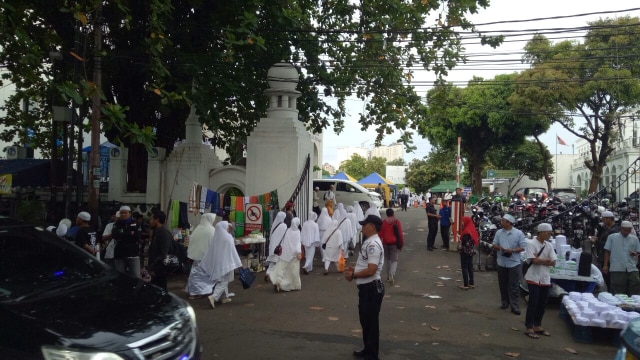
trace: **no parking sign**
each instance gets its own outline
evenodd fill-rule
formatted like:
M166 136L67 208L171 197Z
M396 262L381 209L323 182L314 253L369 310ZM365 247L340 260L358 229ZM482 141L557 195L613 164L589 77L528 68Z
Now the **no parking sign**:
M253 231L257 230L262 231L263 215L263 209L261 204L245 204L245 234L251 233Z

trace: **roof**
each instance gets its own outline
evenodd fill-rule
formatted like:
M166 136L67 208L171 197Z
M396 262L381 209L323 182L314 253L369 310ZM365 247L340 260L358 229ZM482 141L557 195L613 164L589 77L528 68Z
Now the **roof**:
M25 170L35 167L43 166L45 164L50 166L50 160L46 159L16 159L14 160L0 160L0 175L10 174L14 174L19 173Z
M358 181L358 184L364 185L365 184L385 184L391 187L397 187L393 183L382 176L376 172L374 172L363 178Z
M24 187L47 187L51 186L50 176L51 172L52 160L48 159L17 159L13 160L0 160L0 175L12 175L10 186L13 187L19 186ZM56 163L56 183L61 185L64 181L66 170L65 164L60 159ZM73 179L75 179L75 170L72 169Z
M355 182L357 182L357 179L354 178L348 174L344 172L339 172L330 178L333 179L338 179L347 180Z
M457 182L454 180L450 180L452 181L442 181L435 186L431 187L431 192L434 193L443 193L448 191L453 192L454 192L457 186Z

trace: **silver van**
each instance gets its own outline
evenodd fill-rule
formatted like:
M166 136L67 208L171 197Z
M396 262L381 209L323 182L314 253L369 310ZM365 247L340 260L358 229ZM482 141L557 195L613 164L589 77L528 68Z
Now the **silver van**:
M342 203L345 207L352 205L355 200L361 205L363 211L366 211L369 207L369 202L372 201L376 204L379 210L382 206L382 200L379 194L370 191L359 184L351 181L338 179L315 179L313 182L313 188L319 187L320 207L324 207L323 195L329 190L329 186L333 184L336 198L336 203Z

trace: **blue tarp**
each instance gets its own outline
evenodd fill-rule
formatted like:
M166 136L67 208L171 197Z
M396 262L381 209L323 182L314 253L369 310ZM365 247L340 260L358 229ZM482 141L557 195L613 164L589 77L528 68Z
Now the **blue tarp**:
M333 177L332 175L331 179L338 179L347 180L355 182L357 182L357 179L356 179L344 172L338 172L340 173L336 173Z
M389 186L391 188L395 189L398 187L386 179L376 172L374 172L369 175L363 178L358 181L358 184L365 185L369 185L373 184L376 185L380 183L381 184L385 184Z
M117 147L118 146L107 141L101 144L100 145L100 177L102 182L108 181L109 175L110 149ZM83 162L84 174L84 181L86 185L88 178L88 161ZM91 151L91 146L83 147L83 152L90 153Z

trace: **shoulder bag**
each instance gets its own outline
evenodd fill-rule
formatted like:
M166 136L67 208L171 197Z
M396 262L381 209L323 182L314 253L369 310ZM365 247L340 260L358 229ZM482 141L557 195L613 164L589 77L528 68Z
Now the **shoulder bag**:
M526 275L526 274L528 270L531 266L532 264L531 260L527 259L528 260L525 260L522 266L522 270L523 276ZM546 245L545 243L536 256L536 258L540 256L544 249Z
M288 228L283 235L283 236L277 246L274 250L274 254L280 256L282 255L282 245L281 247L282 242L284 239L288 230Z
M335 232L336 231L337 231L344 220L344 218L338 225L327 238L327 242ZM325 242L321 245L322 249L326 249L326 242Z

